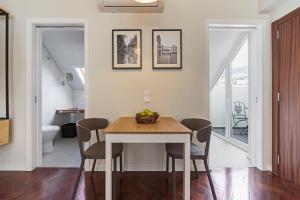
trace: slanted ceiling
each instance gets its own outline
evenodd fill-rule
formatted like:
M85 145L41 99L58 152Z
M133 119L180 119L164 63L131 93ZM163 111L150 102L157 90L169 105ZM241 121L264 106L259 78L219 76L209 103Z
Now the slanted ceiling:
M134 0L97 0L98 5L101 12L108 13L162 13L163 11L164 4L164 0L158 0L157 2L145 4L135 2Z
M221 71L220 71L224 65L225 62L227 62L229 57L232 53L237 47L245 36L246 32L242 31L226 30L210 30L209 35L210 33L209 42L209 69L210 71L209 76L211 88L213 86L223 70Z
M43 31L43 43L47 49L53 59L63 73L73 73L74 79L70 84L71 88L75 90L81 90L85 88L81 81L79 76L76 71L76 68L80 67L84 67L84 32L83 28L76 28L72 29L68 28L45 28Z

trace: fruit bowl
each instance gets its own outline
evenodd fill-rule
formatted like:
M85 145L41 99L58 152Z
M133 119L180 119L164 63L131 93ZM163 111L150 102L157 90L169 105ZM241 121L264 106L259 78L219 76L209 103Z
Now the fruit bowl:
M155 112L154 111L153 115L149 116L151 115L147 115L143 116L139 113L137 113L135 118L138 123L147 124L151 124L155 123L158 119L159 118L159 114Z
M151 124L155 123L158 119L159 118L159 114L157 112L153 112L147 109L146 108L143 112L139 113L137 113L135 118L137 122L138 123L147 124Z

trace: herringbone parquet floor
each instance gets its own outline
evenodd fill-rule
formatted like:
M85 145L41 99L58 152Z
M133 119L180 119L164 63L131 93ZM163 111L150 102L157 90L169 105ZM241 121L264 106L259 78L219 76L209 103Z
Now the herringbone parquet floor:
M294 185L274 176L269 172L262 172L255 168L248 169L221 169L212 171L212 175L217 195L219 200L300 200L300 187ZM0 172L0 200L6 200L10 199L19 200L69 200L71 196L76 176L78 172L78 169L40 168L32 172ZM165 172L127 172L123 174L122 185L120 180L121 174L115 174L114 194L116 194L116 199L121 200L171 200L171 180L167 182ZM96 172L92 177L88 171L82 176L76 199L81 200L104 200L104 194L105 190L104 181L104 172ZM198 180L193 175L191 181L191 199L196 200L208 200L212 199L207 177L205 173L200 173ZM182 199L182 173L177 173L177 199Z

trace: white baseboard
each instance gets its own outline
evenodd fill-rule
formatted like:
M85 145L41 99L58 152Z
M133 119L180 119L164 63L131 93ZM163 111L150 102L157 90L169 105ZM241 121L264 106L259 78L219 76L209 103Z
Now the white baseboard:
M124 169L124 171L165 171L165 167L163 166L125 166Z
M5 165L1 164L0 167L0 171L28 171L28 169L26 165Z
M164 165L155 165L151 166L137 165L129 165L131 166L126 166L122 169L125 171L164 171L166 170L166 166ZM105 171L105 165L96 165L95 170L96 171ZM197 164L197 170L200 171L205 171L204 165L202 164ZM179 162L176 167L176 171L183 171L183 167ZM85 167L85 171L90 171L91 169L92 168ZM191 165L191 171L194 171L194 168L192 164ZM171 170L171 162L170 165L169 170ZM118 171L119 169L119 165L117 169Z
M123 169L126 171L165 171L166 169L166 167L164 166L128 166ZM197 165L197 170L200 171L205 171L205 168L203 166ZM183 167L182 166L178 166L178 168L176 165L176 171L183 171ZM194 171L194 167L192 165L191 167L191 171ZM169 171L171 171L171 167L170 165Z

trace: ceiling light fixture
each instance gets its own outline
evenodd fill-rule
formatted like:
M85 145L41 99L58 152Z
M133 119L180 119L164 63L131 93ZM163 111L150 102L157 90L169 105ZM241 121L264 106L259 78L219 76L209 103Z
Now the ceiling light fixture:
M134 0L135 2L142 3L146 4L149 3L157 2L159 0Z

